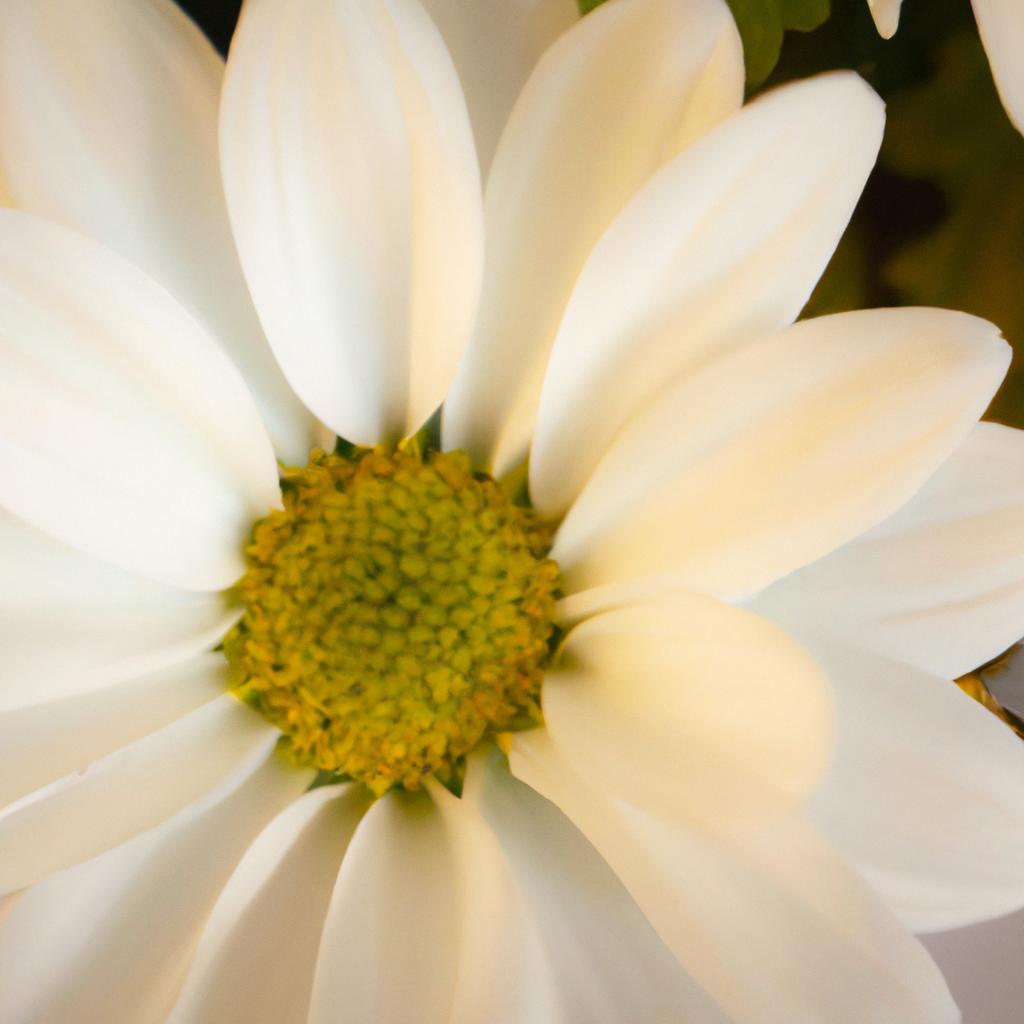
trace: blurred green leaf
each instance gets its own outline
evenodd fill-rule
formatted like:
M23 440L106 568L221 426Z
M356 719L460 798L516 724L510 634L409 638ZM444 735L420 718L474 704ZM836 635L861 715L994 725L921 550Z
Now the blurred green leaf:
M806 32L817 28L828 19L830 12L830 0L728 0L739 29L744 48L748 85L755 86L763 82L773 70L779 59L785 30L790 29Z
M785 31L790 29L805 32L811 31L825 22L829 17L831 0L727 0L735 18L743 42L748 86L760 85L768 76L778 61ZM578 0L581 13L587 14L601 4L604 0Z
M933 179L944 189L949 213L939 228L900 249L883 271L903 302L962 309L996 322L1016 350L1010 376L991 409L993 417L1024 427L1024 139L1010 126L996 94L982 47L975 32L961 32L950 38L939 51L937 73L930 81L895 98L889 107L889 125L882 157L889 167L906 176Z

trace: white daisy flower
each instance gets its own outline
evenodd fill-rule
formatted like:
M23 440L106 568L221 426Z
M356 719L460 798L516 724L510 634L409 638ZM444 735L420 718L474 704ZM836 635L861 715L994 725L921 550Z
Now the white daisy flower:
M62 7L5 0L0 8L0 296L1 667L0 1022L36 1022L726 1022L951 1022L959 1016L940 973L912 932L963 924L1024 905L1024 753L1010 730L948 682L1011 644L1024 625L1024 437L978 420L1006 371L1009 350L989 323L925 308L858 312L793 324L835 247L878 151L882 103L856 76L841 73L787 86L741 109L744 68L735 27L722 0L613 0L570 28L568 3L428 0L436 25L416 0L248 0L225 72L197 29L167 0L87 0ZM440 452L406 442L443 402ZM527 450L532 508L508 496Z
M1019 0L971 0L982 41L987 54L996 86L1004 106L1012 122L1020 131L1024 131L1024 7ZM897 30L903 0L867 0L878 31L886 39L891 38Z

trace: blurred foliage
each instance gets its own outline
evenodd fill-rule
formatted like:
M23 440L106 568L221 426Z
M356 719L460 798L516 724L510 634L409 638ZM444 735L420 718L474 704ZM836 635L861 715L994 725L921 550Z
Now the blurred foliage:
M830 0L728 0L739 29L744 49L748 86L756 86L764 82L775 67L779 59L786 29L806 32L816 29L828 19L830 12Z

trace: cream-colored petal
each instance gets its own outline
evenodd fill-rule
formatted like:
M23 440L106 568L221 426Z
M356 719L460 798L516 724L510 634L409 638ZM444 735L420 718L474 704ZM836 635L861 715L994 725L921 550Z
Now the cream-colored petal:
M245 7L230 53L222 107L221 148L228 205L247 280L270 343L293 387L318 417L348 440L366 445L399 438L417 430L442 401L472 322L478 296L483 242L479 173L466 109L455 70L437 30L417 0L251 0Z
M92 555L160 581L189 589L214 590L231 585L244 571L241 547L254 519L265 515L279 500L275 456L257 410L236 369L204 330L161 288L108 249L73 232L18 211L0 210L0 427L0 504L48 533Z
M167 1024L211 1024L236 1020L248 1024L305 1024L321 932L339 866L349 840L370 800L365 786L325 786L309 792L283 811L254 841L225 886L205 926L183 988Z
M531 433L545 366L565 305L588 255L611 221L657 169L741 104L743 81L742 55L735 26L723 0L610 0L563 34L539 61L511 115L493 164L486 195L487 257L479 323L444 407L443 436L445 448L467 448L477 461L501 473L524 454Z
M829 697L817 667L794 641L763 619L710 598L679 593L668 601L610 611L589 619L572 629L545 681L543 698L546 727L552 742L577 771L619 798L635 798L650 810L671 819L709 823L774 813L806 798L825 772L834 732Z
M238 614L220 594L182 591L134 575L75 551L0 509L0 561L4 583L0 593L0 711L58 700L148 673L214 648Z
M837 705L837 748L833 766L809 807L810 817L829 839L856 864L885 901L911 929L921 932L956 927L1003 914L1024 906L1024 747L1005 724L945 679L871 653L810 636L806 643L829 677Z
M918 941L904 929L870 889L803 821L783 818L762 822L748 830L704 832L668 825L627 804L613 800L561 758L542 729L516 734L511 755L513 773L556 803L597 848L686 970L720 1003L728 1018L748 1024L777 1024L797 1021L860 1024L870 1021L897 1024L958 1024L960 1017L937 968Z
M898 27L902 0L868 0L869 7L879 33L883 38L888 39L894 35Z
M221 654L206 654L96 690L7 710L0 710L0 761L5 767L0 779L0 807L70 773L83 770L102 757L173 722L221 695L226 687L227 664Z
M1014 124L1020 131L1024 132L1024 17L1024 8L1018 0L972 0L973 6L979 29L989 60L996 85L1005 108Z
M789 628L819 632L867 648L947 678L957 678L1001 654L1024 635L1024 432L995 424L980 423L920 491L902 509L859 538L768 588L751 603L752 608Z
M678 158L646 186L608 230L586 263L562 322L546 374L530 461L530 492L536 506L549 515L564 512L621 429L640 414L682 374L722 352L788 326L802 309L846 226L877 154L884 123L883 105L877 95L855 74L838 72L787 86L762 96Z
M465 94L481 168L486 174L510 111L537 60L550 44L579 18L579 9L576 0L453 0L424 0L424 5L441 32L459 73Z
M561 566L568 593L606 586L604 602L616 600L614 584L632 587L645 577L659 577L666 583L728 598L745 597L868 530L907 502L972 429L1005 374L1010 352L993 325L963 314L927 309L899 309L847 313L801 322L773 337L748 346L683 379L621 432L560 528L551 554Z
M624 1021L666 1022L684 1020L691 1024L725 1024L727 1018L675 960L606 863L584 837L554 805L510 775L505 758L494 752L470 759L461 800L442 792L435 796L463 855L464 898L463 953L453 1024L544 1022L548 1024L619 1024ZM481 862L499 859L513 888L504 905L493 903L497 885L479 872ZM498 953L489 963L481 954L487 947Z
M221 185L217 146L218 111L223 63L204 36L172 0L81 0L59 7L34 0L6 0L0 7L0 201L67 225L101 241L143 269L203 321L244 373L283 459L304 461L312 439L312 421L284 380L258 325L235 253Z
M0 893L18 890L71 865L87 860L168 819L182 808L251 771L253 764L265 762L280 733L232 696L225 694L174 722L10 805L0 816L0 847L4 852L0 867Z
M412 1015L418 1024L448 1024L455 981L459 938L457 892L459 883L450 838L433 802L425 796L394 792L377 801L362 819L347 849L328 910L316 969L308 1024L373 1022L377 1024L406 1024Z
M311 773L289 770L274 756L251 765L248 771L204 800L189 806L167 822L94 859L49 878L24 893L0 928L0 1021L4 1024L165 1024L206 917L244 850L269 820L308 786ZM150 793L140 786L135 798L144 801Z

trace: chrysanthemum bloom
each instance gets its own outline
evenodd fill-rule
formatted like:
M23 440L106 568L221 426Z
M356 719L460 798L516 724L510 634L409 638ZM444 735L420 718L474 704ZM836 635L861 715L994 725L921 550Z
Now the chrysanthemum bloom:
M995 84L1010 119L1019 130L1024 132L1024 4L1019 0L971 0L982 41L989 59ZM879 32L886 39L891 38L897 30L903 0L868 0L872 15Z
M975 921L1024 904L1024 753L1007 728L948 681L1013 642L1024 623L1024 437L977 421L1005 372L1009 352L991 325L957 313L921 309L859 312L793 324L837 242L875 156L884 123L880 100L850 73L792 85L740 109L744 72L735 28L721 0L613 0L559 36L529 71L545 9L493 0L430 4L444 37L416 0L249 0L226 68L169 2L92 0L61 6L6 0L0 6L0 178L10 210L0 211L0 492L3 560L0 870L0 1021L67 1022L689 1022L952 1022L958 1015L939 972L911 932ZM444 399L439 449L420 429ZM529 498L516 483L529 450Z

